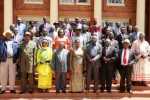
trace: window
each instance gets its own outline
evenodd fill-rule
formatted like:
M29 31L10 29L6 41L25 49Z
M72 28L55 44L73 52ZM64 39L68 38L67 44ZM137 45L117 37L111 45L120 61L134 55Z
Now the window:
M76 3L79 4L85 5L90 4L90 0L76 0Z
M112 18L109 19L105 18L107 19L103 19L102 22L103 27L107 24L105 23L109 23L110 26L114 28L116 27L116 23L120 23L122 25L120 26L125 26L129 25L129 19L110 19Z
M60 4L71 4L84 5L90 4L90 0L59 0Z
M107 0L107 5L112 6L124 6L125 4L125 0Z
M24 3L27 4L43 4L43 0L24 0Z
M60 4L74 4L74 0L59 0Z

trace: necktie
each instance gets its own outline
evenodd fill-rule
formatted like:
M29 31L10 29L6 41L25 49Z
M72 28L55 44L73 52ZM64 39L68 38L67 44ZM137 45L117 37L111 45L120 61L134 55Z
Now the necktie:
M123 61L123 62L126 66L127 63L126 54L126 49L124 49Z

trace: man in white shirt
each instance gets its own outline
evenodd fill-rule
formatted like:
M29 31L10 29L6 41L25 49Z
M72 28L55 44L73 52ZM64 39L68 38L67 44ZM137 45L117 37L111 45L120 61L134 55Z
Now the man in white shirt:
M14 43L14 41L12 37L15 35L12 32L8 31L7 31L3 33L3 35L5 38L5 43L6 49L4 50L7 50L2 52L6 54L6 60L1 62L0 63L0 73L1 79L0 77L1 87L2 85L0 93L1 94L5 93L6 89L7 89L6 87L8 84L10 92L12 93L16 93L15 88L16 71L16 65L15 65L16 63L15 56L17 52L17 49ZM0 46L2 46L1 44ZM0 56L2 57L4 56ZM3 54L0 54L1 55Z
M132 67L135 61L134 57L135 58L129 47L130 46L130 42L129 39L125 39L123 42L123 48L119 53L120 66L121 68L120 67L121 71L120 75L121 73L120 88L120 92L123 93L125 92L125 89L127 89L127 92L130 93L131 93L131 79ZM125 85L126 82L126 87Z

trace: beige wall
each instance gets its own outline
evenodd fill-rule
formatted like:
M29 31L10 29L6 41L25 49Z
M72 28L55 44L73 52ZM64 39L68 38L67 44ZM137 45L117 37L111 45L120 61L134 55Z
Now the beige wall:
M13 23L13 0L4 0L4 31L8 30L10 25Z

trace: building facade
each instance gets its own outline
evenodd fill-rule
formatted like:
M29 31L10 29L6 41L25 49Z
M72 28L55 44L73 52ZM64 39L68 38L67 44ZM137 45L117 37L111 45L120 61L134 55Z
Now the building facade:
M0 32L4 32L3 31L8 29L10 24L15 23L16 18L19 17L26 21L33 20L37 21L41 21L43 16L45 16L50 19L51 24L52 23L59 20L63 20L65 18L74 19L75 17L84 18L90 20L94 20L92 19L96 18L99 24L102 25L107 21L107 22L111 22L112 24L118 22L125 24L127 23L130 24L134 25L138 25L140 29L140 31L146 31L146 34L149 38L150 36L148 33L150 33L150 11L149 4L150 4L149 0L1 0L0 3Z

